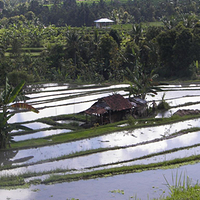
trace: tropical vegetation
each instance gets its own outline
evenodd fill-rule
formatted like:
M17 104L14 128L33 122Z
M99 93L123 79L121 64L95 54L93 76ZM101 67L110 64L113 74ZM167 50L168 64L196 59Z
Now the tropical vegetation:
M9 119L14 115L14 113L10 113L9 109L16 108L21 109L21 108L33 111L37 113L39 112L38 110L32 107L32 106L25 103L14 103L12 102L18 101L22 99L20 95L21 90L25 83L23 80L19 85L14 88L11 87L8 83L8 79L6 78L5 88L4 89L0 96L0 108L2 108L2 112L0 112L0 149L5 149L8 145L9 147L12 140L12 135L11 137L10 132L15 129L23 129L27 130L28 128L21 125L17 125L11 124L8 123Z
M130 96L139 95L144 100L147 94L155 95L157 91L160 91L159 84L155 79L199 79L199 70L198 65L200 58L200 24L199 20L200 2L196 1L134 1L106 1L102 0L98 2L92 1L78 2L74 0L54 1L19 1L0 1L0 85L3 86L0 101L0 148L5 149L12 142L11 130L18 128L23 129L23 126L16 124L9 124L9 119L15 114L9 112L11 108L28 109L38 113L33 107L23 102L19 95L26 83L54 81L59 82L97 83L108 82L129 82L131 86L126 89ZM78 129L76 133L49 137L48 144L60 143L64 141L72 141L72 138L79 139L85 137L100 135L106 132L111 132L118 129L110 125L103 127L94 127L94 132ZM116 24L106 29L97 29L94 25L94 20L102 17L107 17L114 20ZM23 148L29 145L46 145L47 141L42 139L13 143L14 148ZM185 190L172 190L171 199L176 199L180 192L186 192L191 191L194 195L199 189L196 185L194 188L190 187ZM119 169L116 174L134 169L128 167ZM163 96L160 106L164 109L168 108ZM115 173L112 169L98 173L106 174ZM167 124L171 120L178 120L173 117L162 122ZM150 126L158 121L149 119ZM84 176L95 177L96 172ZM7 177L1 184L9 184ZM128 128L133 128L134 118L130 124ZM159 167L159 162L152 167ZM59 176L54 179L60 181ZM25 184L23 181L16 184ZM194 158L199 160L199 155ZM13 176L10 184L13 184ZM64 175L61 180L65 179Z
M50 81L58 81L67 82L71 81L86 82L92 82L113 81L118 82L125 81L127 77L127 68L134 73L138 70L137 65L138 61L140 65L140 75L149 76L153 70L154 74L158 74L160 79L166 78L169 79L175 78L194 79L198 78L199 71L196 65L200 58L199 48L200 44L199 35L200 29L198 13L198 2L174 2L174 4L167 2L156 2L142 1L132 2L130 1L118 3L114 2L106 2L102 0L97 3L78 3L74 1L68 1L42 2L38 1L10 3L1 1L0 38L0 74L1 78L0 85L4 85L4 78L6 74L13 85L19 84L20 80L24 80L29 83L33 82ZM108 17L114 20L116 24L109 29L98 29L94 27L94 20L101 17ZM123 28L128 24L130 28ZM161 22L158 24L153 22Z

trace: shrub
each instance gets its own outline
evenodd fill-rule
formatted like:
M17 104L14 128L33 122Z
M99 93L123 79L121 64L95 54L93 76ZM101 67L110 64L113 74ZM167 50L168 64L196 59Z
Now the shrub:
M161 103L160 101L157 107L157 109L162 110L168 110L170 108L169 104L165 101L164 96L165 98L165 92L162 97Z
M31 75L24 71L19 71L15 70L13 71L8 74L8 78L11 85L16 86L23 80L28 83L29 83L33 82L34 78L33 79L33 75Z
M128 115L128 124L130 125L134 125L136 121L134 117L130 115L129 117Z

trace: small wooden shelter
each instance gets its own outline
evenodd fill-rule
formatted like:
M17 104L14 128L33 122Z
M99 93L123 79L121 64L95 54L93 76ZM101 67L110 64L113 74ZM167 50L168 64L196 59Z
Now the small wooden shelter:
M95 103L88 109L85 111L86 115L92 115L96 116L97 122L97 123L102 124L110 123L122 120L126 115L127 113L131 113L132 107L133 107L129 100L124 98L124 97L119 94L115 94L107 97L104 97L100 99Z
M114 21L107 18L102 18L94 21L96 24L96 28L105 28L107 25L108 24L115 22Z

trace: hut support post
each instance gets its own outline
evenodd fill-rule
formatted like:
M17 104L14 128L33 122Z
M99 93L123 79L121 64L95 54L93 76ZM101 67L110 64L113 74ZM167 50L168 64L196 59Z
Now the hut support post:
M101 124L105 123L103 121L103 115L101 113Z
M111 124L111 111L109 109L109 120Z
M88 117L86 113L86 123L88 123Z

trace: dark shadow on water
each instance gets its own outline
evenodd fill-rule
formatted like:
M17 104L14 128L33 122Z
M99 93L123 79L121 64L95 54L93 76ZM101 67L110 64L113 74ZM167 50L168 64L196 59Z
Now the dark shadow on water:
M18 152L18 150L13 151L7 150L9 151L5 150L7 151L0 151L0 166L11 165L15 163L20 163L25 162L33 158L35 156L28 156L23 158L12 160L12 158L14 158Z

